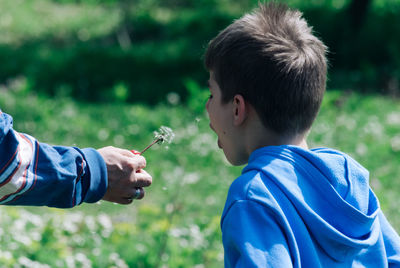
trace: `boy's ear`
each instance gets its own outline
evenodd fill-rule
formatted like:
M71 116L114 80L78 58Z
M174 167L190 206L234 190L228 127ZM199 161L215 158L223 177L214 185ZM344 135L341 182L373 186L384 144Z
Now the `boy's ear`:
M242 95L238 94L236 94L233 98L233 120L234 126L238 126L240 125L244 122L247 117L247 112L248 107L245 106L247 105Z

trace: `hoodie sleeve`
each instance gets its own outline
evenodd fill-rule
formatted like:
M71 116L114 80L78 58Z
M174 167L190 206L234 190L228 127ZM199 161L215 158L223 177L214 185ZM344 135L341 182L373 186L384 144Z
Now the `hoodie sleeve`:
M81 149L72 147L54 146L39 142L34 138L28 135L16 132L12 127L12 117L0 111L0 204L13 205L29 205L65 208L73 207L84 202L92 203L102 198L107 188L107 177L106 166L103 159L97 151L91 148Z
M244 267L248 268L253 267L293 267L288 245L284 234L282 230L266 207L254 201L248 200L237 200L230 208L222 222L222 228L223 244L225 252L225 267Z

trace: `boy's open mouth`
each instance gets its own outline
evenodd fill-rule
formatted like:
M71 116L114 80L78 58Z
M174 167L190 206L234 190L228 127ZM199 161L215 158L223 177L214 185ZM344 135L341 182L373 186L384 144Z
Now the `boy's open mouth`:
M222 145L219 139L219 137L217 143L219 148L222 149ZM212 126L210 122L209 127L217 134L213 127Z

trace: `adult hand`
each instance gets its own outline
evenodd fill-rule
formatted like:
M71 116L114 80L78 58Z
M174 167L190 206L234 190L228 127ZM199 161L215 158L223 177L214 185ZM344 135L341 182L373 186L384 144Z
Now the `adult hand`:
M146 165L146 161L143 156L134 154L128 150L118 148L110 146L99 149L97 150L102 156L107 166L108 182L108 187L103 199L104 200L121 204L128 204L132 203L133 199L142 199L145 193L143 187L147 187L151 185L152 181L152 178L144 169ZM140 192L139 196L135 193Z

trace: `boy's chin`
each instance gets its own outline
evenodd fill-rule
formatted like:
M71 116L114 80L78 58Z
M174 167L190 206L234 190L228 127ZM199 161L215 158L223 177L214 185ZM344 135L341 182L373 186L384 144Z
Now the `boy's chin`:
M235 166L239 166L244 165L248 163L248 159L246 158L241 158L243 159L238 158L234 159L229 157L226 155L225 154L226 158L231 165Z

